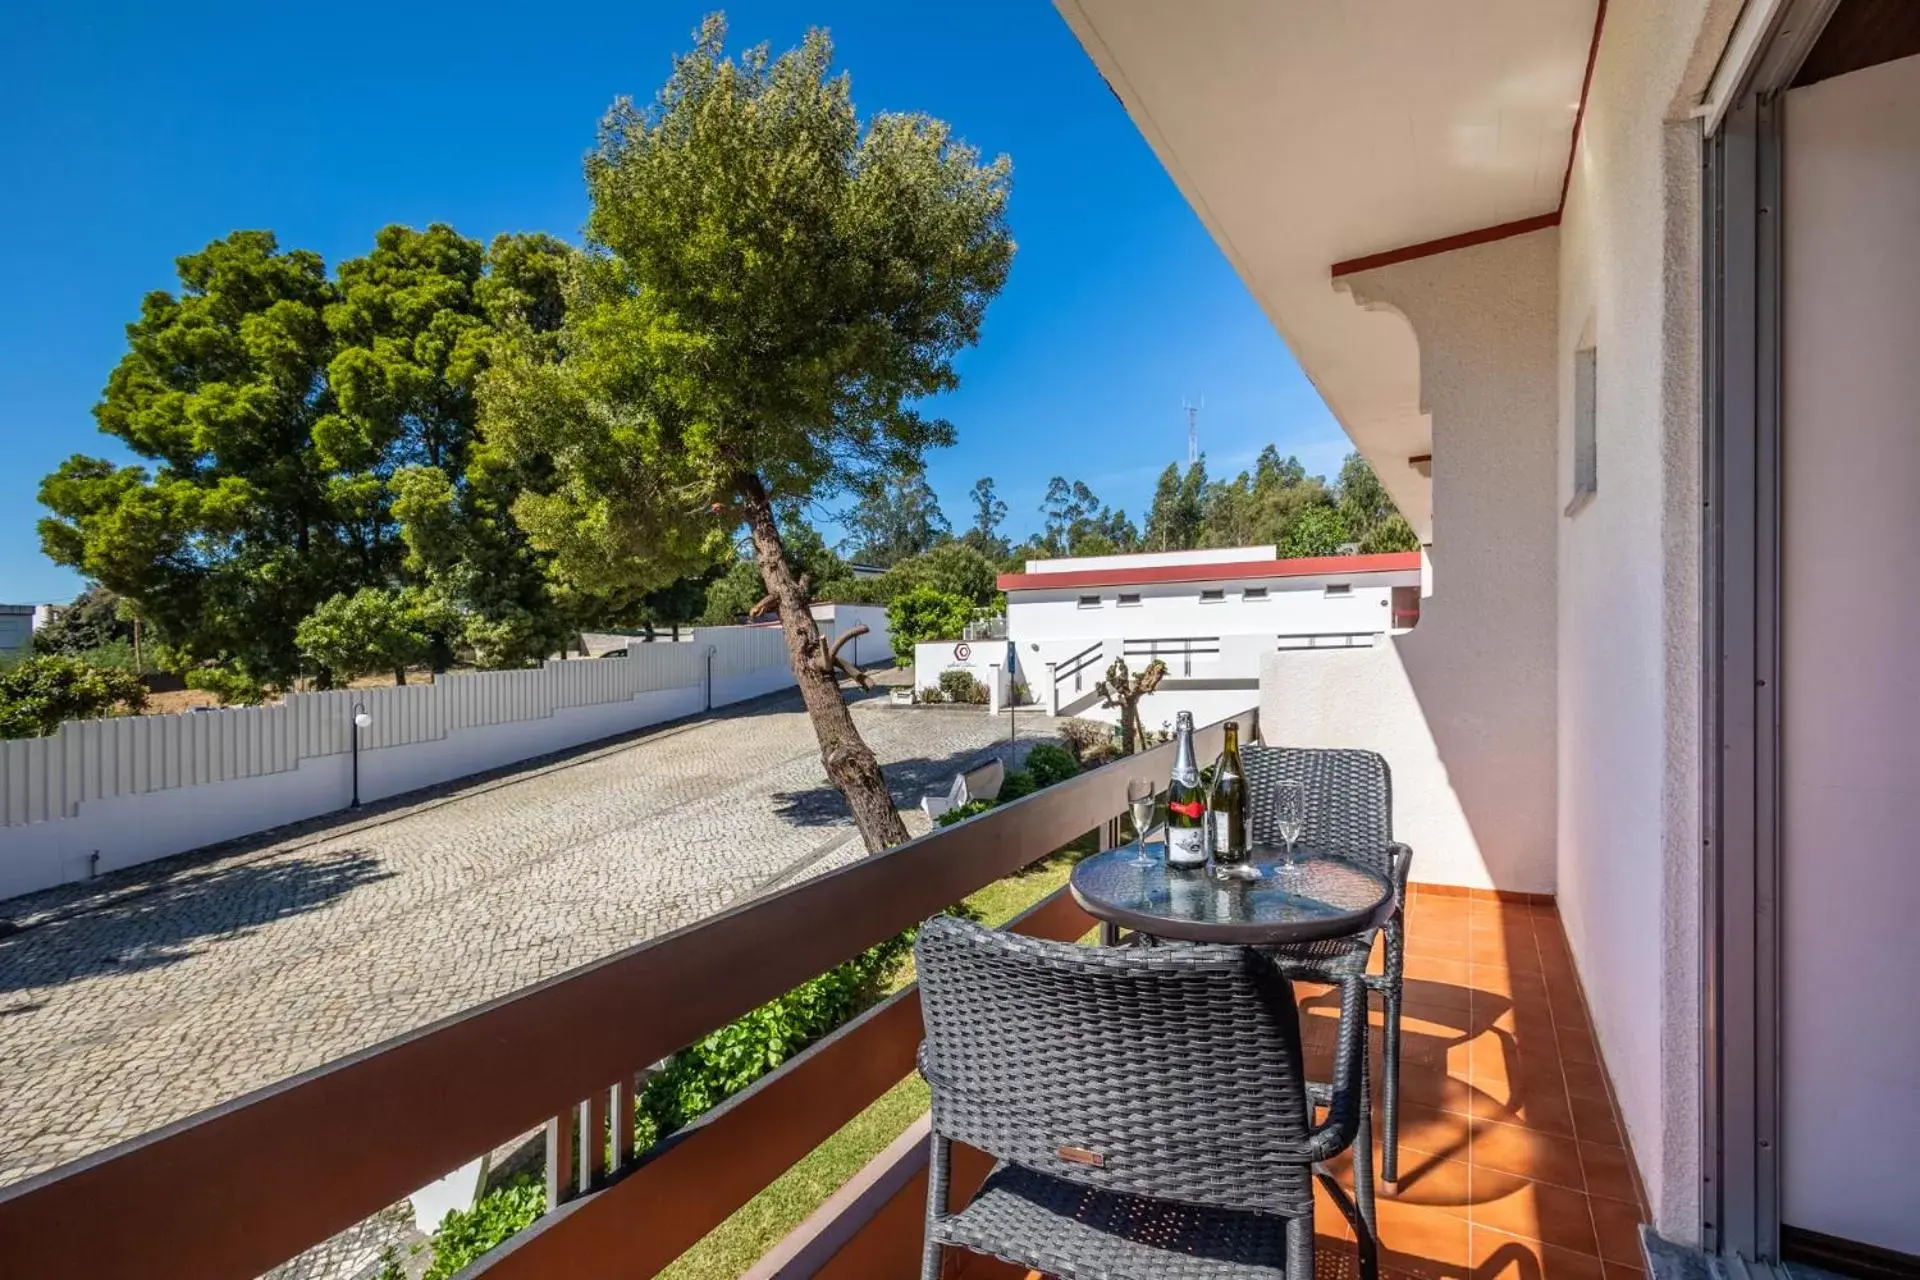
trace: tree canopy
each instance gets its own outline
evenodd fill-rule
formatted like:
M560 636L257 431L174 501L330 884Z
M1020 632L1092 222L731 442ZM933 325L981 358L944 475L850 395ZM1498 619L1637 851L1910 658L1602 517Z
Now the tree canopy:
M842 790L870 850L905 836L871 753L854 728L782 537L781 513L919 472L926 450L952 442L953 427L921 406L958 384L952 358L977 339L986 306L1004 283L1013 248L1004 217L1010 170L1005 158L985 163L941 122L920 114L874 114L863 126L823 31L776 58L763 46L728 57L723 19L709 18L651 106L616 101L587 160L587 247L568 280L566 313L554 344L515 340L484 377L481 415L489 442L515 464L545 463L546 480L523 488L511 511L568 591L650 591L726 558L735 529L747 525L754 564L776 602L828 775Z
M841 554L853 563L887 568L930 549L950 537L950 526L923 471L885 473L863 488L854 507L840 517L848 535L840 545Z
M555 613L528 543L501 518L498 469L477 476L475 388L504 327L533 333L558 321L558 283L571 250L547 236L503 237L489 251L438 223L423 232L393 225L380 231L369 255L343 263L332 280L317 253L282 249L270 231L239 231L177 261L180 291L149 293L94 414L101 428L147 461L130 467L75 455L42 482L40 536L46 553L123 596L185 662L231 662L257 679L285 681L301 668L297 626L324 600L361 590L432 586L479 629L505 628L487 647L509 662L540 655L551 636L527 620Z

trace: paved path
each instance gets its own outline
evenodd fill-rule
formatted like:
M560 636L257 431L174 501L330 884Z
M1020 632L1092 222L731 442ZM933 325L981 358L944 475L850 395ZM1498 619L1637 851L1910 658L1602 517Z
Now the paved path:
M0 916L25 927L0 937L0 1178L2 1185L707 915L763 888L855 860L862 850L837 793L826 784L809 723L791 694L534 769L440 792L345 824L317 824L270 841L155 865L110 881L0 903ZM870 699L855 712L903 808L989 747L1005 747L1006 721L975 712L896 709ZM1051 721L1022 715L1022 740L1051 732Z

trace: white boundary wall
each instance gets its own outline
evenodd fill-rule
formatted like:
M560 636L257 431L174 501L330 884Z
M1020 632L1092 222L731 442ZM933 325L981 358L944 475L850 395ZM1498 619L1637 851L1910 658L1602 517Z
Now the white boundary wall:
M375 801L790 687L793 679L781 630L774 626L699 628L693 644L632 644L627 658L551 662L530 670L445 675L428 685L292 694L281 704L189 714L69 722L51 737L0 742L0 899L32 892L345 808L351 797L351 716L361 704L373 722L359 735L361 801ZM867 618L822 621L825 634Z

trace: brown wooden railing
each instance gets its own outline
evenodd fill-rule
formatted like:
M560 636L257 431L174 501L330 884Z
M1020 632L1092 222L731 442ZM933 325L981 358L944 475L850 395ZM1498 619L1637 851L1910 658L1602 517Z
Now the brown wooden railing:
M499 1143L549 1122L558 1147L584 1106L592 1134L631 1132L634 1073L772 998L1111 820L1125 808L1127 779L1165 773L1172 749L1164 746L1067 781L855 864L760 898L0 1191L0 1269L9 1275L247 1280L385 1208ZM635 1161L616 1151L617 1170L596 1170L601 1143L589 1142L581 1193L468 1270L471 1276L652 1275L910 1071L919 1035L917 993L910 989L879 1005ZM1059 894L1022 918L1022 930L1050 937L1079 937L1092 922ZM1210 756L1219 746L1219 725L1200 731L1196 748ZM1256 711L1233 716L1257 735Z

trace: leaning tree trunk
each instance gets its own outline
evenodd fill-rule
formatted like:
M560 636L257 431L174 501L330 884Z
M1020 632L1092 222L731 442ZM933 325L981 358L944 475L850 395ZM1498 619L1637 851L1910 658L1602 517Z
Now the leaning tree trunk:
M909 835L893 804L875 756L860 735L840 690L832 662L810 610L807 592L788 564L769 498L757 476L745 475L737 481L760 571L769 595L777 604L794 674L817 738L827 776L843 795L870 854L907 840Z

